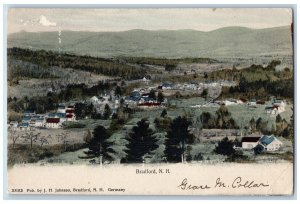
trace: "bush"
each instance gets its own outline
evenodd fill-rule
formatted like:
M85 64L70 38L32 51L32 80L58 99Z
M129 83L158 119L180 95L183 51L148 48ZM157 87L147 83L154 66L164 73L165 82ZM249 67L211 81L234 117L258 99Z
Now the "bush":
M218 154L224 155L228 156L234 154L235 152L234 148L233 147L233 141L231 141L227 138L229 137L226 137L220 141L215 148L214 152L216 152Z

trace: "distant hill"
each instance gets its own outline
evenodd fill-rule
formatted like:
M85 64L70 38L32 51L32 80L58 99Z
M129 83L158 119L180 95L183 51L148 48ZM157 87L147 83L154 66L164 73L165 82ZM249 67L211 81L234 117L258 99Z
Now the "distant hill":
M128 56L163 57L171 58L192 57L208 57L212 58L221 57L255 57L265 55L288 55L292 54L292 44L290 26L262 29L250 29L242 27L227 27L208 32L192 30L160 30L156 31L140 30L133 30L121 32L92 32L62 31L62 42L60 47L62 52L84 55L89 55L101 57ZM23 32L8 35L8 47L17 47L35 49L41 49L57 51L59 47L58 40L58 32L43 32L39 33Z

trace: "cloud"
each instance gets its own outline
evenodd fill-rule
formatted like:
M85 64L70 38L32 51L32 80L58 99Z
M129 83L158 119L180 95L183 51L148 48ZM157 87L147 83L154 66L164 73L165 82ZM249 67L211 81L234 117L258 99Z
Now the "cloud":
M39 21L40 24L44 26L56 26L56 23L54 22L49 21L45 16L41 15Z

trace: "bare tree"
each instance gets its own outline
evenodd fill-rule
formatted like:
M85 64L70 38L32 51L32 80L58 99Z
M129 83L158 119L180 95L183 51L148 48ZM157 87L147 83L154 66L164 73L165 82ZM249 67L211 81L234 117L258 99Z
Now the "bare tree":
M47 137L45 136L40 136L38 139L38 141L42 150L43 150L43 145L45 144L49 144L48 139L46 139L50 137L49 136L51 137L51 135L48 135Z
M69 134L68 132L64 132L62 133L58 135L57 134L58 142L62 141L60 142L62 142L64 146L64 148L65 152L67 147L68 141L67 139Z
M16 128L12 128L8 130L10 131L9 132L12 139L12 144L14 150L15 146L15 145L17 141L21 136L21 134L17 133Z
M29 131L31 132L26 132L24 136L23 134L22 137L26 140L24 141L28 141L29 139L30 145L31 150L33 146L33 143L37 141L39 137L39 135L42 133L38 132L40 133L36 133L33 131Z

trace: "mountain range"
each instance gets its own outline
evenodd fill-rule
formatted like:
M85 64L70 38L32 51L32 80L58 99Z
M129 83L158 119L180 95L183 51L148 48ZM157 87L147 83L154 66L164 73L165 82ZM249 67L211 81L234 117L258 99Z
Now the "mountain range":
M10 34L7 39L8 47L12 47L29 48L35 50L40 50L40 49L65 52L74 54L104 57L129 56L178 58L187 57L208 57L212 58L223 57L256 57L265 56L288 55L292 55L292 40L290 26L261 29L251 29L243 27L227 27L207 32L192 30L158 30L154 31L144 30L133 30L118 32L98 32L76 31L61 31L61 43L59 43L59 37L58 32L22 32Z

